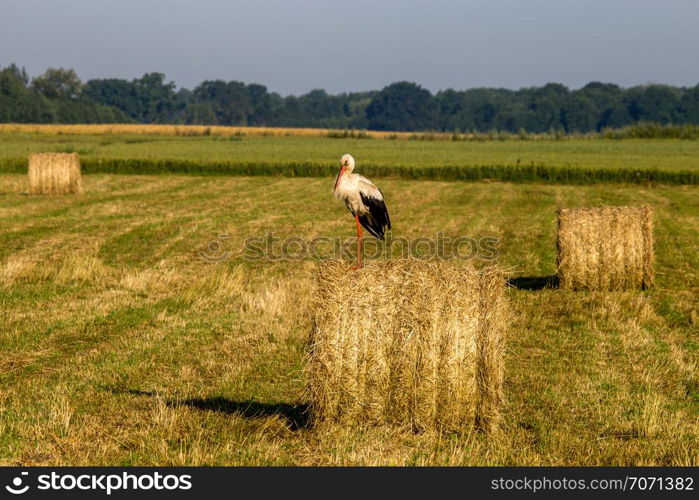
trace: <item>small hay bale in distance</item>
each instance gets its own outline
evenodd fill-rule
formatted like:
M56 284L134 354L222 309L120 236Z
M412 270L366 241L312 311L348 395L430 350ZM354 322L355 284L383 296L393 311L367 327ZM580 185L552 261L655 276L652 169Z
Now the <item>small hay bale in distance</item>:
M352 270L346 262L332 261L321 264L310 342L307 375L312 423L325 423L387 425L408 428L414 431L440 431L478 429L491 431L496 428L502 404L504 333L506 322L505 275L496 266L477 271L470 263L432 262L412 260L372 261L358 271Z
M560 209L558 213L557 256L558 272L561 288L572 290L597 290L604 291L634 289L646 289L652 286L654 279L653 216L651 206L644 205L637 207L629 206L570 209Z
M78 194L82 192L80 162L77 153L43 153L39 154L30 154L28 170L29 178L29 193L35 195L43 195Z

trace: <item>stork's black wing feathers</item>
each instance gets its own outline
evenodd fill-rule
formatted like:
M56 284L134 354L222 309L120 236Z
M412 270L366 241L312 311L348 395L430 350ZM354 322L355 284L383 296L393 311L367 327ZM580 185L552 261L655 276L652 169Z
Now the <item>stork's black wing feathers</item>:
M380 240L384 240L385 231L391 229L391 225L390 218L384 200L366 195L360 191L360 195L363 203L369 209L369 213L359 217L360 224L371 234Z

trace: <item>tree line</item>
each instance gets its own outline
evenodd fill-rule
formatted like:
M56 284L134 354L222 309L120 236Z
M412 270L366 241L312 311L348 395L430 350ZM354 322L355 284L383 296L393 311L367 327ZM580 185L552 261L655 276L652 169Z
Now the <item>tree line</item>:
M660 124L699 124L699 84L693 87L677 87L655 84L625 88L609 83L592 82L575 91L556 83L516 90L491 88L449 89L433 93L412 82L396 82L378 91L329 94L323 90L313 90L301 96L282 96L259 84L220 80L204 81L193 89L178 88L161 73L148 73L137 79L94 79L82 82L73 69L53 68L30 80L25 70L12 64L0 69L0 122L33 123L160 123L217 125L303 127L408 131L438 131L479 132L496 131L540 133L552 131L584 133L622 127L640 122L652 122Z

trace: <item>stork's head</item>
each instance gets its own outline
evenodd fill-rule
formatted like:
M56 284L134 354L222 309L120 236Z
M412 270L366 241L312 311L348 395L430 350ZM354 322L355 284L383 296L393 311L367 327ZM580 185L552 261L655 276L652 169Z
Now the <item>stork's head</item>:
M355 161L353 157L349 154L346 154L341 157L340 163L340 167L342 171L347 172L352 172L355 166Z

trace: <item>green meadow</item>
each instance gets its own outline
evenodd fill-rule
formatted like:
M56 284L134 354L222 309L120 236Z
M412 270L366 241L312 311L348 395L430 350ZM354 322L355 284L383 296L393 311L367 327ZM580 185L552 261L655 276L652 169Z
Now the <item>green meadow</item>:
M114 134L86 135L0 133L0 172L23 172L30 152L75 152L80 153L85 173L180 173L202 175L251 175L326 176L333 172L342 153L351 152L357 160L358 168L367 175L439 180L474 180L489 179L516 182L586 183L593 182L617 182L683 184L699 184L699 141L674 139L527 139L449 141L437 140L401 140L309 137L209 136L122 135Z
M674 140L408 141L287 137L46 136L0 134L0 459L2 465L390 465L696 465L699 446L699 186L699 142ZM497 434L412 432L373 427L341 428L308 426L303 370L318 261L249 260L244 253L246 239L265 235L351 238L354 223L343 204L332 198L332 175L342 152L356 156L357 172L370 174L384 192L394 225L392 236L409 238L444 235L497 238L497 261L511 276L508 299L512 319L507 330L505 393L502 426ZM571 292L554 287L557 208L639 204L655 208L656 286L644 292ZM29 152L78 151L84 164L83 194L75 196L29 196L25 164ZM471 181L439 179L438 170L498 166L501 172L519 167L542 167L508 183L487 176ZM635 171L667 174L667 182L641 177L619 182ZM316 169L303 179L287 176L305 164ZM573 176L563 180L541 176L558 168ZM427 169L435 178L410 178L411 169ZM225 170L225 165L245 165L247 170ZM574 172L593 172L589 178L575 177Z

